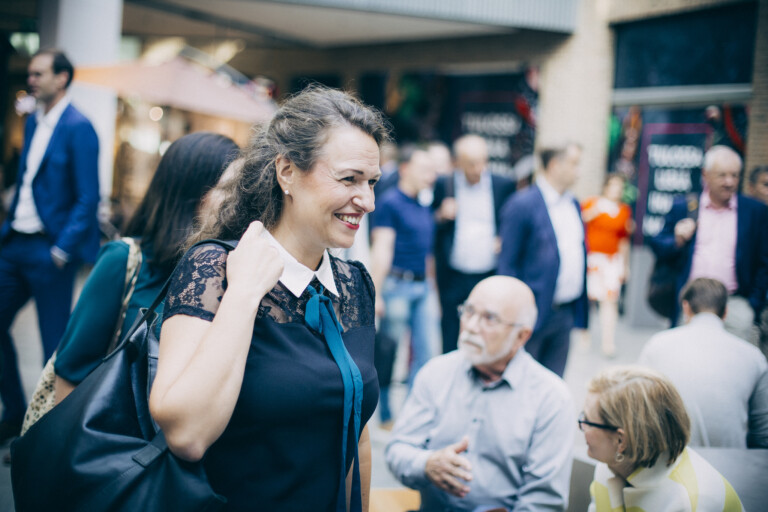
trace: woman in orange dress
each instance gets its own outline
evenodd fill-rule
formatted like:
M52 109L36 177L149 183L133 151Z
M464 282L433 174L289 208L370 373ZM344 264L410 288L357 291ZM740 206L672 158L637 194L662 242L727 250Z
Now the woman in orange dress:
M589 299L598 302L602 341L602 350L605 355L612 358L615 354L614 338L618 314L618 302L621 286L627 276L629 249L629 236L632 228L631 209L620 201L625 183L625 178L618 174L609 174L605 180L601 196L591 198L582 203L582 217L584 221L588 253L587 258L587 288Z

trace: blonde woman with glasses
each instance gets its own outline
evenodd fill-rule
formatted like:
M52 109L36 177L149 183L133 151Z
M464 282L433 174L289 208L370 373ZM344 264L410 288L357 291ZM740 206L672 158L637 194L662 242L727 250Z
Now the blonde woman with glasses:
M739 497L725 478L701 456L687 446L690 433L690 422L679 394L670 381L658 373L638 367L617 367L602 372L590 381L583 411L578 423L585 436L589 456L598 461L593 482L590 487L591 502L589 512L631 511L636 512L736 512L744 511Z

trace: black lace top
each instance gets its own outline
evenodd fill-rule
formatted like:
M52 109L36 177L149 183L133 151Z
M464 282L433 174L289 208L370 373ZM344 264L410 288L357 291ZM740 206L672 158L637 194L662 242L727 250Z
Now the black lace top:
M303 511L330 511L334 509L340 469L343 387L341 375L323 337L304 324L304 311L310 296L306 290L297 298L279 281L262 301L256 319L241 392L230 422L222 435L209 449L203 460L212 487L229 500L226 510ZM370 418L378 399L378 383L373 363L374 323L374 288L369 275L361 264L331 257L331 265L339 297L324 291L331 299L343 329L343 341L359 368L364 381L363 424ZM212 321L226 287L225 270L227 254L219 245L210 244L193 248L180 262L175 272L166 301L164 318L182 314ZM348 470L353 452L349 446L346 464ZM317 278L310 284L320 290Z

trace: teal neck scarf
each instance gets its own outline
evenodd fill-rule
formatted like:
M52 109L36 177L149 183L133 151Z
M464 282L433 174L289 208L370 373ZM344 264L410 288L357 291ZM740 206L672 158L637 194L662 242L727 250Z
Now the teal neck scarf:
M362 512L359 466L358 444L361 431L361 415L363 392L363 382L359 369L347 350L342 339L342 329L334 311L332 301L326 296L322 295L322 286L319 293L314 287L308 286L311 297L306 306L305 321L308 326L323 335L330 351L340 371L344 387L344 399L340 482L337 497L336 512L346 512L346 453L348 444L349 420L353 417L354 427L354 436L353 479L350 508L350 512Z

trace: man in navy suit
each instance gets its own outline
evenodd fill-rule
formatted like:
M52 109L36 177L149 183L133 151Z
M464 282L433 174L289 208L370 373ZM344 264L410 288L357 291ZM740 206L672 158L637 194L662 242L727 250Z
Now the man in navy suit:
M527 284L534 293L539 314L533 333L525 348L535 359L561 377L564 373L570 342L570 333L573 326L586 328L588 308L586 289L586 250L584 232L579 203L568 190L576 182L582 150L578 144L572 143L560 147L543 149L539 153L543 172L535 184L515 194L502 208L500 233L502 244L497 273L518 278Z
M456 349L459 332L458 306L464 302L476 284L495 273L499 244L498 237L499 215L502 205L515 189L515 183L508 179L491 173L487 168L488 160L488 149L485 140L477 135L465 135L454 141L454 159L458 170L451 175L441 177L435 184L433 203L436 223L434 249L436 279L442 311L441 321L443 354Z
M724 327L737 336L755 343L757 334L755 324L764 305L768 283L768 207L757 201L737 193L742 165L742 158L732 148L717 145L709 149L705 155L702 171L703 192L698 199L677 198L665 219L665 224L661 232L649 242L657 257L669 261L678 268L676 287L677 295L686 282L700 277L716 279L724 284L729 293ZM670 319L673 326L678 322L679 310Z
M99 234L96 214L99 197L98 174L98 140L92 124L70 102L67 90L73 76L73 66L64 54L57 50L43 50L34 55L28 67L28 84L31 95L37 99L38 110L26 122L16 193L6 220L0 229L0 397L3 403L3 411L0 423L0 444L18 433L26 408L10 327L19 309L31 298L35 299L45 360L49 358L55 350L65 329L70 314L75 273L80 262L95 260L99 245Z

